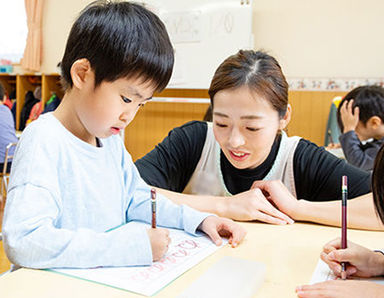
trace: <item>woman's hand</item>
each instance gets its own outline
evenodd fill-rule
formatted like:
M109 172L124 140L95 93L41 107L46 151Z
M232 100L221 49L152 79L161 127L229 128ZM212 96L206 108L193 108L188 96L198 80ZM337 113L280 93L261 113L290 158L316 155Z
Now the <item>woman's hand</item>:
M290 224L294 222L290 217L280 211L270 203L261 190L257 188L252 188L252 189L225 199L225 210L223 214L227 217L240 221L251 221L256 220L268 223L273 224L283 225L288 223Z
M362 277L369 277L381 275L384 273L384 255L379 252L375 252L352 242L348 241L346 249L341 249L341 238L337 238L325 244L325 245L321 254L321 259L328 264L329 268L333 271L336 276L340 276L341 272L341 262L347 262L348 264L346 269L347 277L351 276Z
M272 181L255 181L252 186L252 189L260 189L270 203L274 205L279 210L287 215L294 220L298 219L296 215L300 210L299 201L294 197L283 183L279 180L274 180Z

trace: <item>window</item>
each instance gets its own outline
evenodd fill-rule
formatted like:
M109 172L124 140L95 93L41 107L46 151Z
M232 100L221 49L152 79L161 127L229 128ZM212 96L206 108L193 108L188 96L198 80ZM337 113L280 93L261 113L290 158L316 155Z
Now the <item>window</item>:
M10 60L14 63L19 63L23 55L25 47L28 29L27 24L24 0L14 0L10 1L6 0L0 0L0 9L1 13L0 22L1 33L0 40L0 59L5 59Z

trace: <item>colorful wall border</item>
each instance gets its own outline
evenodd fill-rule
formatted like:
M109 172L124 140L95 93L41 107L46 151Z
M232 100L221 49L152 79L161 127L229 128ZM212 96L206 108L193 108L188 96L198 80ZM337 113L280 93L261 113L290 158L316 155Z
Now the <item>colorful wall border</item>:
M289 86L289 90L294 91L349 91L359 86L366 85L376 85L384 87L384 77L382 78L287 78Z

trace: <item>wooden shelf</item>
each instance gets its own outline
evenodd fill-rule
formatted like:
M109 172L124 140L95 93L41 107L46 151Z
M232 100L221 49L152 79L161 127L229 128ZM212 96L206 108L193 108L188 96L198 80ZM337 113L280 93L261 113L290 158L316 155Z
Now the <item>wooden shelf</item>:
M0 76L0 80L9 94L14 90L16 90L16 129L18 130L20 126L20 118L21 112L25 102L25 96L28 91L34 91L39 85L41 88L41 98L43 107L52 95L54 92L58 97L62 98L64 93L61 87L60 80L60 75L56 73L45 74L37 73L11 74L6 74L2 73Z

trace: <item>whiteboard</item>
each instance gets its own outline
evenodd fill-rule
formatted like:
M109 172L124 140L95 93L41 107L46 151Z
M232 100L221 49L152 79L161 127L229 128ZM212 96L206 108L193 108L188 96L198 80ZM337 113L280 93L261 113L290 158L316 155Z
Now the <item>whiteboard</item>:
M242 49L252 49L254 45L252 30L252 0L145 0L144 4L159 16L162 21L164 22L175 50L175 63L173 73L168 88L208 89L215 70L224 59Z

